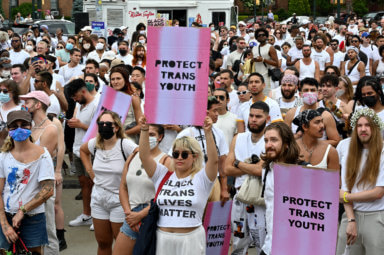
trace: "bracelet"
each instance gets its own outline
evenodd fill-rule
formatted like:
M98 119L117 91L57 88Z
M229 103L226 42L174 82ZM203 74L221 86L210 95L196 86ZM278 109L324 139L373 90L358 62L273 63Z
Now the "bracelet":
M349 219L348 218L348 222L355 222L357 221L353 218Z
M345 191L343 195L343 199L345 203L349 203L350 202L346 199L346 195L349 193Z
M26 215L27 211L24 206L25 205L23 205L19 207L19 210L23 212L24 215L25 213Z
M148 131L149 129L150 128L146 128L146 129L141 128L141 131Z

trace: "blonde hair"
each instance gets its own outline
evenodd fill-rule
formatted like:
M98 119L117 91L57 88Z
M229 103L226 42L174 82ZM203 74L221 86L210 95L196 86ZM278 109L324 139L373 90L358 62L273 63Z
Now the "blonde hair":
M191 174L192 178L198 172L202 169L204 157L200 145L197 140L193 138L188 136L184 136L175 140L173 144L172 149L173 151L176 147L177 148L188 150L192 152L194 159L191 170ZM171 168L174 172L175 169L174 160L172 160L171 164Z
M356 182L357 177L359 173L361 162L361 157L363 148L363 144L361 142L358 137L357 131L357 127L353 129L347 160L346 171L346 182L348 190L351 191L354 185L367 185L375 186L379 172L380 168L380 162L381 152L383 147L381 131L370 117L365 115L358 118L364 117L368 120L371 130L371 137L369 141L369 152L365 163L363 169L361 176L357 183Z
M10 152L15 147L14 140L8 135L5 140L1 148L1 152L5 152L3 153ZM32 134L31 136L30 134L29 139L33 144L34 142L34 141L32 137Z
M126 137L119 115L116 113L108 110L103 112L102 112L97 119L97 123L98 123L103 115L108 114L111 116L114 122L114 124L118 129L118 131L116 133L116 137L119 138L123 139ZM96 148L100 149L104 149L104 139L100 136L99 132L96 137Z

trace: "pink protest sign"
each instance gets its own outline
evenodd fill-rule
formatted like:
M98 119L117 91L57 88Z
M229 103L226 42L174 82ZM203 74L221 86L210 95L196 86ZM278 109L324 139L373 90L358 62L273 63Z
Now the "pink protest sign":
M204 220L204 226L206 233L206 254L213 255L227 255L229 247L231 235L231 214L232 202L228 201L222 208L221 202L212 202L208 203Z
M335 171L311 168L295 165L283 165L275 164L273 168L274 174L274 202L273 225L272 248L272 254L277 255L282 254L286 255L309 254L314 255L335 254L337 237L339 197L339 172Z
M122 123L125 121L129 108L131 104L131 96L121 92L119 92L108 86L103 86L102 92L96 112L86 133L82 141L85 142L89 141L89 140L97 135L98 129L96 121L98 117L103 111L108 110L115 112L119 115Z
M169 27L154 27L148 26L148 49L146 69L147 73L146 77L145 114L149 123L166 124L195 125L202 126L206 115L209 64L210 30L203 28Z

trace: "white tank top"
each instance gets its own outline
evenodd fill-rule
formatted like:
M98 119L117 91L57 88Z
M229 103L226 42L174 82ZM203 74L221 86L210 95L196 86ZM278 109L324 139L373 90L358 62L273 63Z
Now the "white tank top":
M348 69L348 65L350 61L349 59L347 62L346 60L345 67L345 75L347 75L350 79L352 83L360 80L360 72L358 70L358 65L360 64L356 64L352 71L348 74L350 70Z
M376 75L379 74L383 73L384 71L384 62L381 60L379 60L379 63L376 70Z
M328 144L327 148L323 157L323 158L319 164L312 166L314 165L309 164L308 166L314 167L317 168L327 169L327 158L329 151L331 147L331 146L332 145Z
M299 127L292 122L291 125L291 129L294 135L295 133L296 135L296 132L298 128ZM301 111L301 107L297 107L295 113L293 120L296 116L298 116ZM324 130L322 139L321 137L320 140L327 140L326 132L325 128Z
M260 157L260 153L264 152L265 145L263 136L255 143L252 142L252 133L248 131L246 131L246 132L238 134L236 140L235 148L234 150L236 159L237 159L242 162L243 162L247 159L248 159L254 154ZM235 178L235 188L239 188L243 183L247 175L245 174L243 175Z
M308 65L306 65L300 58L300 75L299 80L303 80L303 79L308 77L313 78L315 77L315 69L316 71L315 65L315 61L312 59L310 64Z

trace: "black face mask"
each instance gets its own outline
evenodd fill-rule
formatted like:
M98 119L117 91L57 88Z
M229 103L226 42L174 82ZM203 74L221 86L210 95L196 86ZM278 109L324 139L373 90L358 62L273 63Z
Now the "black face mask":
M104 140L108 140L108 139L112 138L115 133L114 134L113 126L99 125L98 130L100 135Z
M119 51L119 52L121 56L125 56L127 54L127 50L122 49L120 50Z
M377 101L376 96L365 96L367 97L363 97L363 102L366 106L370 107L374 107Z

